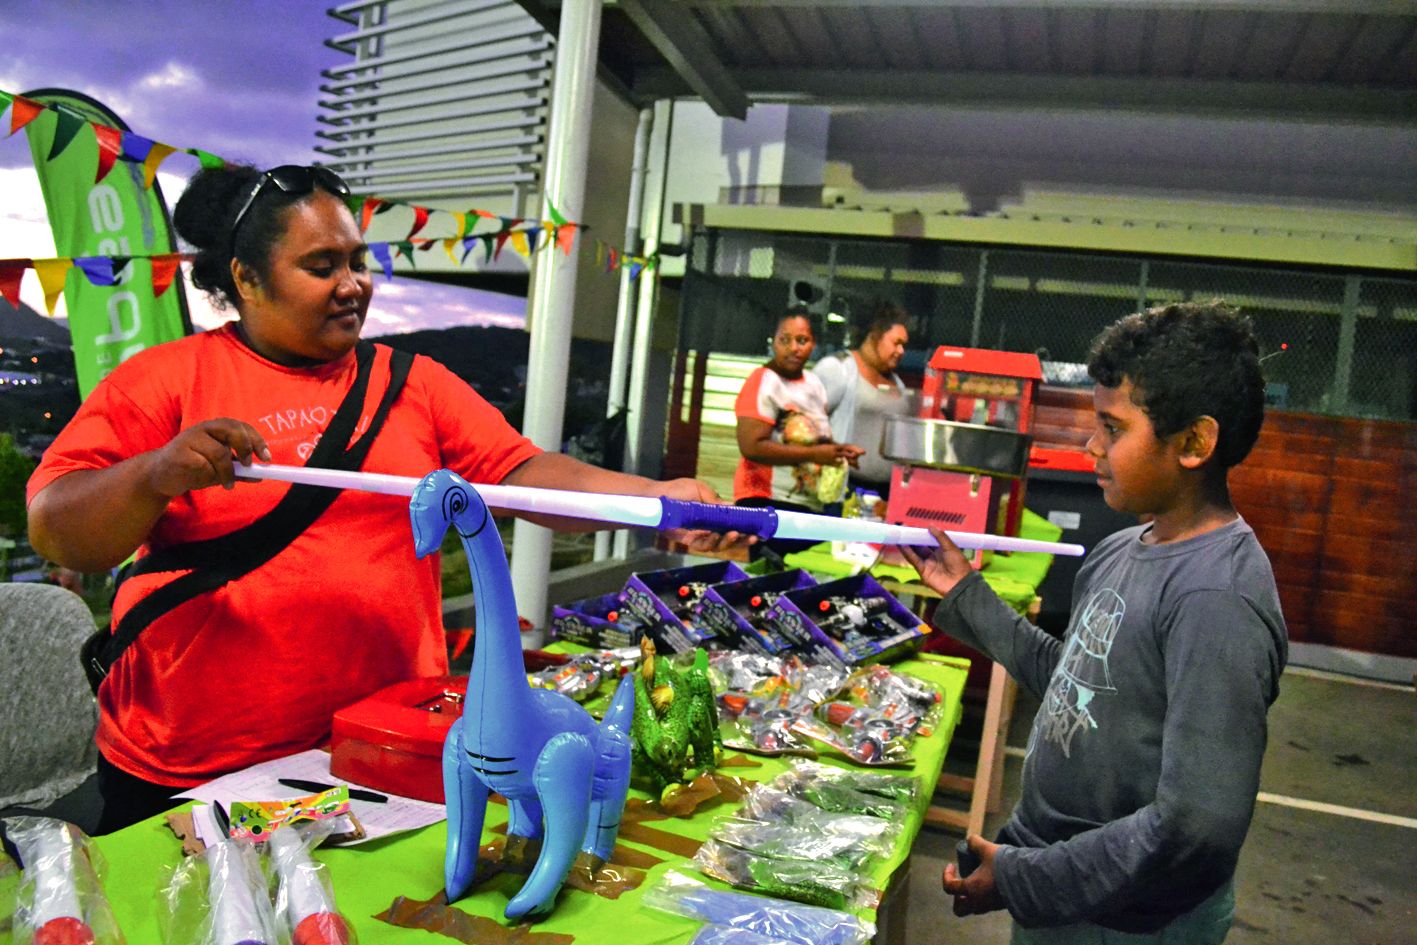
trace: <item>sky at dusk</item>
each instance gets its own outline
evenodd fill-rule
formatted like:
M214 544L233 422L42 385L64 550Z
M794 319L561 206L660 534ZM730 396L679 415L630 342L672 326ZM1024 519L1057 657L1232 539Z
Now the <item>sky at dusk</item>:
M18 93L54 86L83 92L110 107L138 134L179 147L198 147L226 158L262 166L315 162L320 70L350 61L348 56L325 46L323 41L351 27L326 15L330 0L1 0L0 35L6 37L6 55L0 59L0 89ZM370 337L410 330L472 324L524 325L525 302L520 298L421 281L401 275L391 282L378 275L365 334ZM0 140L0 258L53 256L54 247L28 145L22 133ZM176 202L197 159L177 153L164 162L158 181L169 204ZM193 321L203 328L219 325L232 315L212 310L201 293L187 286ZM43 313L43 296L33 271L22 282L22 301Z

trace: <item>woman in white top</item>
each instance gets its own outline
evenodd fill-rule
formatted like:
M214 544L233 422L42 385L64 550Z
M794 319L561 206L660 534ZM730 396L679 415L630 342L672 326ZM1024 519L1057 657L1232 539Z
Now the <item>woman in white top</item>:
M822 511L819 483L822 467L846 462L853 465L864 450L847 442L835 442L827 414L827 393L818 377L804 368L816 345L812 321L803 313L793 311L780 318L771 339L773 358L748 377L735 403L737 441L742 457L734 474L734 499L738 505L765 505L796 511ZM768 542L775 552L785 555L803 543Z
M886 417L909 414L910 404L905 385L896 372L909 339L908 316L904 310L892 304L884 303L876 308L859 334L860 342L855 349L821 359L813 370L826 390L831 429L842 440L863 444L865 451L851 473L850 486L870 489L887 497L893 465L879 454Z

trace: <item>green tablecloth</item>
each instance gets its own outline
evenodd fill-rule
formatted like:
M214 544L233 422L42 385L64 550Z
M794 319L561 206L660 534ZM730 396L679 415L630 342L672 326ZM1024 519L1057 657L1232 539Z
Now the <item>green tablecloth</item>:
M1005 555L996 553L980 572L986 581L1004 601L1021 613L1027 610L1052 563L1052 555L1041 553L1013 553ZM802 551L785 556L784 563L790 567L800 567L823 579L831 579L849 576L857 572L853 566L832 556L830 542L825 542ZM1058 541L1063 529L1026 508L1021 519L1019 537L1044 541ZM908 566L878 564L869 572L879 580L890 580L904 585L919 584L915 571Z
M320 850L316 857L328 866L339 904L364 945L404 942L425 945L442 940L420 930L394 927L373 919L401 895L424 901L437 895L443 886L444 824L385 838L361 846ZM95 841L110 864L106 890L128 943L159 943L159 893L180 857L180 845L160 816ZM566 887L551 918L532 927L535 932L558 932L573 935L578 943L634 943L638 945L683 945L693 937L699 923L639 905L644 891L671 867L680 866L692 873L682 857L621 841L667 860L651 870L644 885L614 901ZM944 717L937 731L916 743L913 772L924 787L891 858L878 866L872 878L878 888L885 889L894 870L908 858L960 713L960 701L969 661L927 656L898 663L896 668L935 683L944 692ZM724 804L686 820L653 821L649 826L698 840L706 839L711 823L737 806ZM499 919L508 899L493 880L493 889L474 893L456 905L465 912ZM761 768L724 768L727 774L765 781L788 768L788 761L763 758ZM487 827L506 823L506 806L489 805ZM496 835L487 831L484 843ZM860 914L873 919L869 909Z

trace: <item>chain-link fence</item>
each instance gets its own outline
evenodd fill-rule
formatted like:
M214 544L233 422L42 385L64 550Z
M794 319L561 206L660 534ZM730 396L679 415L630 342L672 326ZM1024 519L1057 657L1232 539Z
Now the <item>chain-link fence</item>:
M773 322L788 306L805 302L821 319L819 354L851 344L850 324L883 298L903 306L914 318L910 351L901 369L918 374L933 347L944 344L1036 352L1060 378L1080 373L1067 367L1084 362L1093 337L1106 325L1140 308L1170 302L1224 298L1251 316L1263 349L1272 406L1298 411L1401 420L1417 420L1417 281L1349 274L1079 253L967 247L920 241L846 239L707 228L694 233L683 288L680 348L687 350L766 357Z

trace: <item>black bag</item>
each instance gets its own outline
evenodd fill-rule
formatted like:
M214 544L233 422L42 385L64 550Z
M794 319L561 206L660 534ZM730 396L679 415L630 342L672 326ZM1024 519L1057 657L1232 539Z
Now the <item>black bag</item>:
M119 581L132 575L184 570L190 572L153 591L135 604L116 627L103 627L85 641L80 652L81 663L95 695L112 667L145 627L179 605L242 576L272 559L319 518L338 496L341 490L299 484L293 485L279 503L263 517L231 533L210 539L176 545L150 553L120 573ZM361 341L356 350L358 370L353 384L305 465L310 468L358 471L411 369L413 356L404 351L392 351L389 384L365 434L352 449L347 448L362 413L374 356L374 345Z

